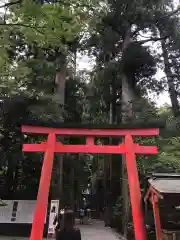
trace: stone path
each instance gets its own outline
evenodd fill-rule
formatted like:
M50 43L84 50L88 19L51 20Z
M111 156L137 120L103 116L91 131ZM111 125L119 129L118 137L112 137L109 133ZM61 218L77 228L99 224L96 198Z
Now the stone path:
M121 237L114 231L110 228L105 228L103 222L99 221L93 221L93 224L77 226L81 229L82 240L101 240L99 239L106 240L125 240L125 239ZM10 237L8 237L0 236L0 240L29 240L29 238Z
M126 240L118 235L115 231L108 227L104 227L104 226L103 222L97 221L90 225L86 225L80 226L82 238L82 240L116 240Z

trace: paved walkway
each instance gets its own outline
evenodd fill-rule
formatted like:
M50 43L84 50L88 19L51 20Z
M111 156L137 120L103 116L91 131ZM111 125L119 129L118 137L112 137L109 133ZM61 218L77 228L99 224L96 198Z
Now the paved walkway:
M124 239L120 237L117 233L110 228L105 228L103 222L99 221L93 221L93 224L77 226L81 229L82 240L101 240L99 239L106 240L124 240ZM8 237L0 236L0 240L29 240L29 238L10 237Z
M86 225L80 226L82 238L82 240L102 240L124 240L124 238L120 237L115 231L108 227L104 227L104 226L103 222L97 221L90 225Z

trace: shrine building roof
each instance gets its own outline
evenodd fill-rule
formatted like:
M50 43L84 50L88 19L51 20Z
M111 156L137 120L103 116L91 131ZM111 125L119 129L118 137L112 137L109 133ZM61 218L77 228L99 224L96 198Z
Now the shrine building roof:
M165 194L173 194L175 193L180 194L180 175L178 174L165 174L163 178L163 175L162 175L158 177L153 176L155 177L149 179L148 181L151 186L157 191L160 193Z

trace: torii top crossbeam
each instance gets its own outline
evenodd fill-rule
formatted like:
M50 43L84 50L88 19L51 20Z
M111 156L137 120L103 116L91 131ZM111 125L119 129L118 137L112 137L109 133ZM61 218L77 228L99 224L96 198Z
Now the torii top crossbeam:
M95 145L94 140L95 137L117 137L130 135L131 136L149 136L158 135L159 131L158 129L73 129L75 128L69 129L63 128L61 129L41 127L22 126L22 132L28 133L41 134L52 134L64 136L86 136L86 145L65 145L56 141L54 148L54 152L59 153L91 153L120 154L125 154L125 149L123 144L116 146L109 146ZM47 142L43 142L40 144L23 144L23 151L28 152L45 152L47 147ZM157 148L152 146L139 146L138 144L134 144L136 154L157 154Z
M125 154L126 158L126 162L132 209L133 220L136 240L146 240L146 234L141 205L141 198L139 181L137 168L135 154L157 154L157 147L151 146L141 146L138 144L133 143L132 136L155 136L159 134L159 129L155 128L151 129L137 129L133 128L129 129L117 128L92 129L88 128L73 128L41 127L22 125L22 132L26 133L41 134L48 134L48 140L39 144L23 144L23 151L28 152L44 152L45 154L42 169L39 188L31 233L30 240L42 240L44 222L48 201L49 190L53 163L54 154L55 152L64 153L86 153ZM125 135L125 142L117 146L109 146L95 145L94 141L96 137L120 137ZM65 136L82 136L86 138L86 144L82 145L65 145L56 141L56 135Z

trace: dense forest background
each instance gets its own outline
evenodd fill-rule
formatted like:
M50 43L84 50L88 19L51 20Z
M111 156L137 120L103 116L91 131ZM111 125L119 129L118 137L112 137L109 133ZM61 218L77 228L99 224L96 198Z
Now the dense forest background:
M146 123L151 127L154 127L152 123L157 121L164 122L159 137L144 139L135 139L142 144L159 146L159 154L155 156L140 156L137 160L140 176L144 176L150 172L180 172L180 105L179 101L180 93L180 6L172 0L109 0L105 1L89 0L43 0L11 0L0 3L0 100L0 186L1 198L36 199L43 155L35 153L22 154L22 142L28 142L41 141L45 139L40 136L36 138L22 135L20 129L20 124L30 119L81 124L119 124L123 123L140 125ZM63 193L64 198L60 201L78 201L81 192L89 183L99 189L95 200L101 202L102 198L107 200L109 191L114 194L113 205L118 200L121 182L127 176L122 176L120 159L115 156L67 155L65 156L55 156L53 175L50 193L51 197L59 198ZM79 55L86 55L93 61L92 70L80 70L78 66ZM153 97L160 96L164 92L168 92L171 104L157 107L157 102L153 102ZM132 97L131 101L123 101L123 85L126 81ZM62 140L71 143L76 144L80 143L80 139L69 138ZM109 139L100 139L99 144L111 144ZM156 77L160 68L164 74L162 78ZM96 179L102 179L101 184L97 183ZM69 187L73 190L68 192ZM111 139L116 144L116 140Z

